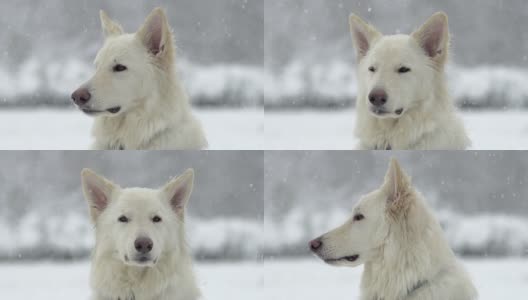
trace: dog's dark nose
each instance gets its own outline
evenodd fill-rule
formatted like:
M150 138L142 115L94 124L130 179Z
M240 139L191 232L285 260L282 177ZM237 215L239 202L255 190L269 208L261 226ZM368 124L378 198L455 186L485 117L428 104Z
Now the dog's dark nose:
M317 238L311 241L310 241L309 245L311 250L314 251L318 250L322 245L323 244L321 240L321 238Z
M374 89L369 93L369 97L368 97L371 104L377 107L383 106L387 101L388 96L387 95L385 91L381 89Z
M139 237L141 238L137 238L134 243L135 248L139 253L144 254L148 253L152 250L153 246L153 243L151 239L147 237Z
M84 87L82 87L73 92L73 93L71 96L72 99L75 104L79 106L83 106L84 105L90 100L91 96L91 95L88 89Z

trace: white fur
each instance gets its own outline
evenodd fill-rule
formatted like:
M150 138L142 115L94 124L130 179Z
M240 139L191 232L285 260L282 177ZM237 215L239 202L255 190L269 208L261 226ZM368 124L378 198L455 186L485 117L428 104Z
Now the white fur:
M392 160L384 182L380 188L363 197L355 207L352 218L344 224L318 238L323 243L315 252L320 258L333 265L354 267L364 263L364 270L361 281L361 300L402 300L407 299L434 300L468 300L477 298L477 293L470 279L445 240L441 227L427 206L421 194L413 188L409 178L403 171L396 160ZM358 255L356 261L340 260L338 259ZM354 218L360 214L364 216L360 221Z
M95 226L96 243L92 256L91 283L93 300L194 300L200 298L200 292L195 281L192 265L192 259L188 251L185 239L184 217L185 207L192 191L193 171L189 170L179 177L175 178L160 189L132 188L122 188L88 169L82 171L82 184L85 197L89 205L91 219ZM149 237L153 243L153 249L148 253L149 261L137 262L139 253L133 243L140 237ZM125 223L118 221L123 215L129 220ZM161 217L160 223L152 221L155 216Z
M393 35L385 36L355 15L350 15L350 27L357 54L358 68L357 117L355 135L360 139L359 148L367 150L378 149L418 149L422 150L465 149L471 144L461 120L456 114L455 108L448 94L444 72L444 67L448 57L449 39L447 16L443 13L436 13L423 25L411 35ZM368 98L372 89L383 89L388 95L387 101L383 108L387 114L380 115L373 112L373 108ZM399 73L398 69L403 66L411 70L406 73ZM403 108L401 115L394 113ZM374 72L368 69L374 67Z
M132 34L124 33L120 25L113 21L102 10L100 18L106 39L103 46L98 53L95 60L96 72L90 80L81 86L89 90L91 97L87 108L100 112L94 113L95 121L92 131L95 140L92 149L202 149L208 146L201 124L192 114L188 98L181 85L175 69L175 50L172 33L163 9L155 8L137 32ZM128 70L116 73L113 68L117 63L126 66ZM113 107L121 107L119 113L111 113L106 110Z

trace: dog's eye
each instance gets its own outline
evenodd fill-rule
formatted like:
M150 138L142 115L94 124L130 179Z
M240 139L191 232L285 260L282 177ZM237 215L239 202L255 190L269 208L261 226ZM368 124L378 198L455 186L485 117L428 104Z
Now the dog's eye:
M363 219L364 219L364 215L362 214L356 214L355 216L354 214L353 220L355 221L359 221Z
M410 71L411 71L411 69L407 67L401 67L398 69L398 73L406 73Z
M371 72L375 72L376 71L375 67L372 66L367 69Z
M126 223L130 220L125 216L123 215L119 217L118 220L118 221L124 223Z
M152 219L153 222L156 223L160 222L162 221L161 217L157 216L154 216Z
M127 70L127 67L123 65L119 64L118 64L114 66L113 69L114 72L121 72Z

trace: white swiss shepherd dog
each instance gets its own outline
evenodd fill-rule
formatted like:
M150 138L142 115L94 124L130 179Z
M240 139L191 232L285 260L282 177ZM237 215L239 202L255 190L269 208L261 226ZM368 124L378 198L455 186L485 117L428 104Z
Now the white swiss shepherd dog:
M104 44L95 58L96 71L92 78L77 89L72 95L72 100L81 111L96 118L92 131L95 141L92 148L97 150L128 149L156 150L163 149L202 149L208 146L201 124L192 114L188 98L181 85L175 69L175 49L172 32L163 9L157 8L152 11L138 31L132 34L125 33L120 25L109 18L104 11L99 12L105 39Z
M311 241L309 246L314 253L330 265L354 267L363 264L364 268L360 289L361 300L433 300L462 300L477 299L477 293L468 275L453 253L443 235L441 227L427 206L422 195L411 184L410 179L403 171L397 161L392 159L384 181L380 188L362 197L354 209L352 217L343 225Z
M83 169L81 176L84 195L89 205L91 220L95 226L96 244L92 254L91 280L92 300L194 300L200 298L200 292L195 281L192 265L192 259L186 245L184 224L185 206L189 199L193 185L193 171L189 169L180 176L170 181L161 189L133 188L122 188L88 169Z
M359 148L365 150L415 149L424 150L467 149L471 144L461 120L456 114L456 110L448 94L444 71L448 55L449 43L448 20L446 14L440 12L434 14L418 29L410 35L397 34L385 36L353 13L349 19L351 32L357 55L357 69L358 86L356 106L357 114L355 134L359 139Z

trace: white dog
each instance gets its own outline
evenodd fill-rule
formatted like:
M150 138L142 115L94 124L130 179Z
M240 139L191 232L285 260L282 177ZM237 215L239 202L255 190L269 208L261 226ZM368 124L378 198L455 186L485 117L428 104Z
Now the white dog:
M93 300L194 300L200 298L200 292L196 284L192 267L192 259L188 252L185 239L184 218L186 204L191 194L193 183L193 170L188 170L182 175L168 182L163 188L157 189L135 188L122 188L88 169L83 169L81 178L84 195L89 205L91 219L95 227L96 243L92 256L91 283Z
M191 112L189 101L181 85L175 69L175 49L172 33L163 9L155 8L138 31L132 34L124 33L122 27L113 21L101 10L100 17L106 41L95 58L96 71L93 77L72 94L73 101L85 114L96 116L92 134L95 138L94 149L200 149L207 147L207 142L201 125Z
M396 160L392 160L382 186L377 190L363 197L353 210L352 218L339 227L310 242L310 249L327 263L332 265L353 267L364 264L364 270L361 282L361 300L411 300L468 300L477 298L477 293L470 279L445 240L441 227L427 207L422 195L414 189L409 178L403 171Z
M357 115L355 134L360 140L359 148L367 150L414 149L426 150L431 149L466 149L471 143L467 136L462 122L457 116L453 105L447 91L444 69L448 55L449 37L447 16L443 13L436 13L425 22L420 28L410 35L394 35L384 36L377 30L353 14L350 17L350 28L357 54L358 80L358 88L356 105Z

